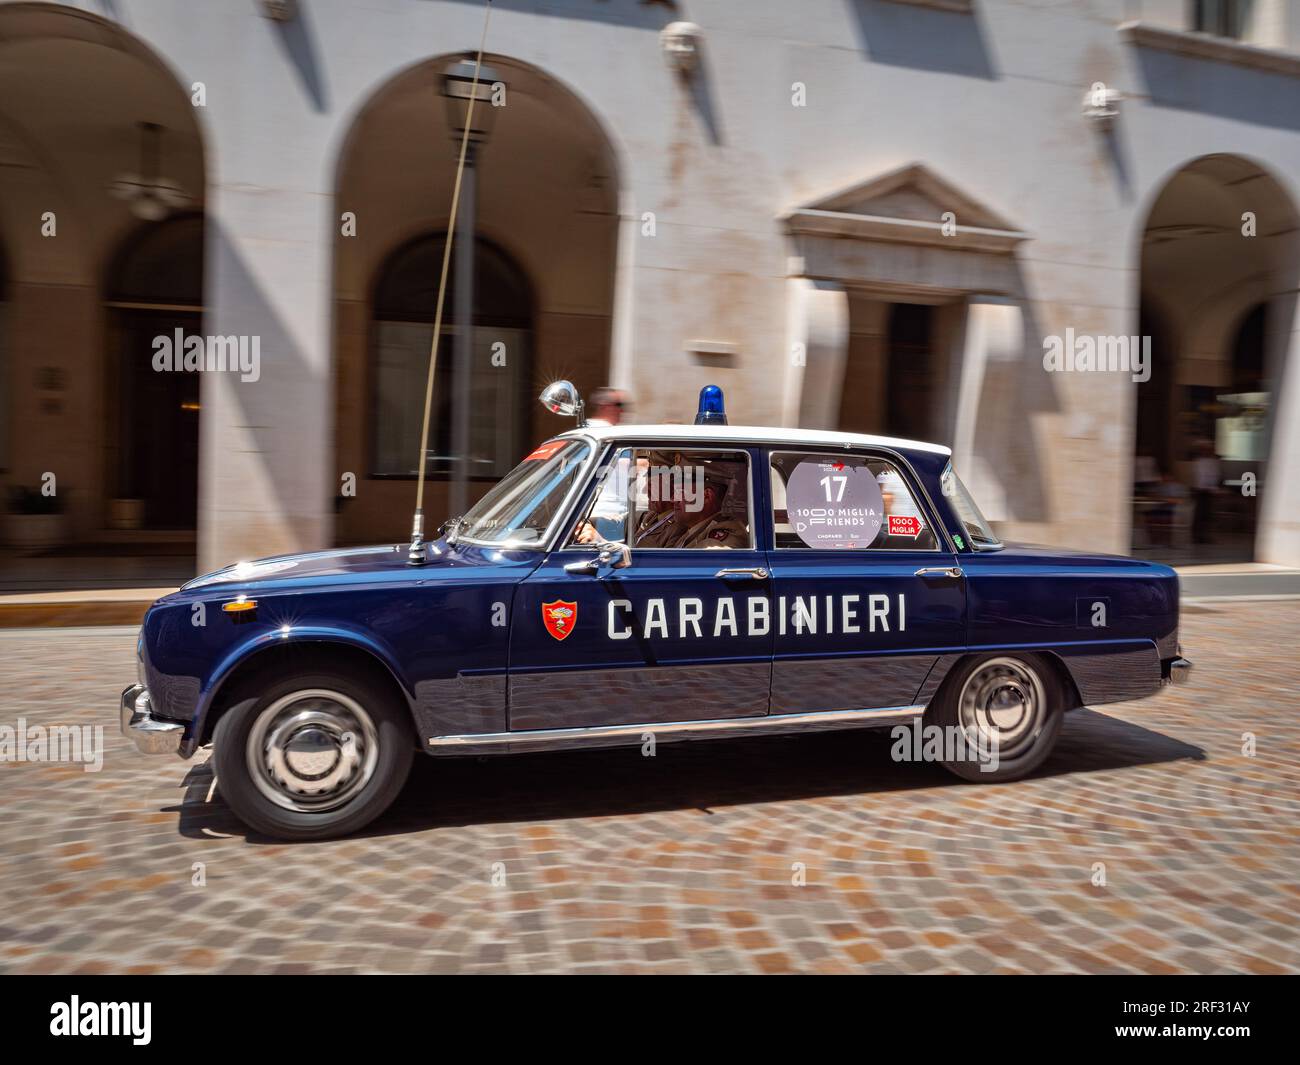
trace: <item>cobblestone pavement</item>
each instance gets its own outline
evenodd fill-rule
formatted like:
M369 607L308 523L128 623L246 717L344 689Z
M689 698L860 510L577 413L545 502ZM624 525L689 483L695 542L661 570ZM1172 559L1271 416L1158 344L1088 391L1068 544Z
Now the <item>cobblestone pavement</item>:
M1300 972L1300 664L1295 649L1300 601L1187 604L1182 643L1196 664L1192 683L1149 700L1071 714L1056 754L1033 779L1005 785L967 785L934 766L893 764L888 733L849 733L661 746L652 760L632 750L535 755L485 762L418 759L414 776L394 809L361 838L285 846L248 837L221 801L205 764L139 755L116 733L116 696L133 678L133 634L122 629L0 632L0 724L104 724L106 748L102 772L49 763L0 763L0 972L645 971ZM1256 735L1256 756L1241 753L1246 732Z

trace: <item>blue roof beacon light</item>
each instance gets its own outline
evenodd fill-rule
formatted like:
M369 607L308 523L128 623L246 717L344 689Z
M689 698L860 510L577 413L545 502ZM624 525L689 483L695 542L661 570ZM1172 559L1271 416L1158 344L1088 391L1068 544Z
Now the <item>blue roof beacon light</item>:
M710 384L703 387L700 392L698 408L694 424L699 425L709 424L720 425L728 424L724 406L724 398L720 386Z

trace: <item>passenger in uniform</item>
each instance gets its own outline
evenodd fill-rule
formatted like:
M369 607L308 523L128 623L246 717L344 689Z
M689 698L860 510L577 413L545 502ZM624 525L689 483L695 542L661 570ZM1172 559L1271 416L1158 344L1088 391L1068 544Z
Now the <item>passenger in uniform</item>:
M723 548L727 549L748 548L750 544L748 522L723 512L734 477L729 477L719 469L710 469L705 472L702 508L694 514L685 514L692 522L677 540L666 546L697 549Z

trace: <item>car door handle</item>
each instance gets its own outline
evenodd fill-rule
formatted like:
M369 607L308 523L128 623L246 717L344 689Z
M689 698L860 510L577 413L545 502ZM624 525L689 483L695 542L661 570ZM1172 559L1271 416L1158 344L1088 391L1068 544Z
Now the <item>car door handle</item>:
M714 576L723 579L742 579L763 580L770 576L765 568L756 567L754 568L725 568L718 571Z
M920 577L944 577L956 579L963 576L963 569L959 566L952 566L948 567L924 567L915 571L914 575Z

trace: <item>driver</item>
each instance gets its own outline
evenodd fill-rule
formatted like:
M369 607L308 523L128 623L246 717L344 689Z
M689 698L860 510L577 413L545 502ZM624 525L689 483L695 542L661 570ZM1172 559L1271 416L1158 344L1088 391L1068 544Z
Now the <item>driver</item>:
M640 515L635 525L632 538L634 547L651 548L668 547L684 533L686 520L669 492L662 490L665 484L672 482L661 477L661 473L677 465L675 460L662 452L650 452L646 459L638 459L638 466L645 464L640 471L646 498L646 508Z

